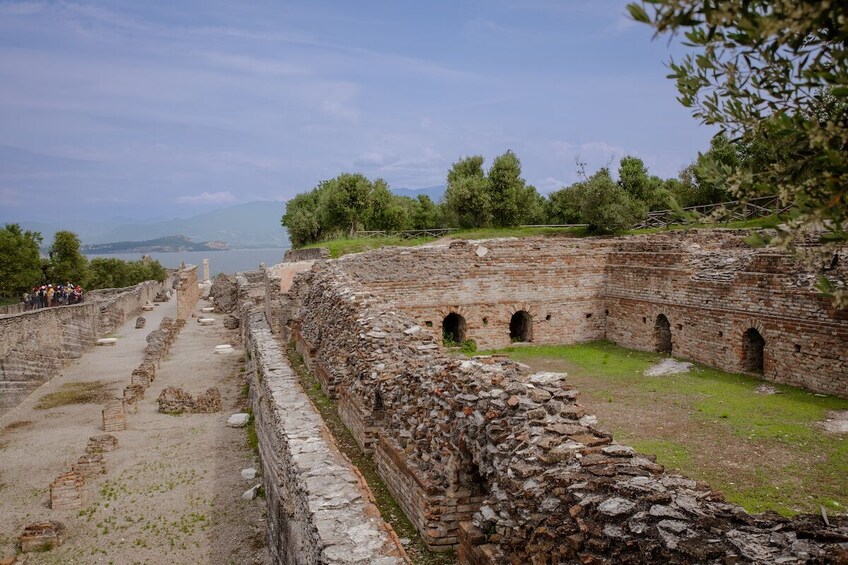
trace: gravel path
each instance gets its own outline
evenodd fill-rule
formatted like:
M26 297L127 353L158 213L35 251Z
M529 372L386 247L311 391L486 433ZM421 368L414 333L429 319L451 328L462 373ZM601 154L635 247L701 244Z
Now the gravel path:
M106 455L108 473L86 481L88 500L81 510L50 510L48 485L84 453L88 437L102 433L101 404L72 404L44 410L34 408L40 398L68 383L100 381L110 383L116 396L130 383L130 373L142 361L146 335L158 327L163 316L176 317L174 300L145 313L146 329L135 329L134 319L116 331L117 345L93 348L29 396L22 404L0 417L0 560L15 554L18 536L26 523L41 520L60 520L67 526L68 538L62 546L49 552L28 554L26 563L120 563L269 563L264 544L264 500L241 500L241 494L260 480L247 481L241 478L240 469L259 466L247 443L245 430L226 427L227 418L244 407L238 332L224 329L221 318L213 326L201 326L191 318L157 371L156 378L138 406L138 413L127 415L128 430L116 433L120 448ZM156 400L162 388L175 385L195 395L217 385L222 395L223 411L213 414L159 415ZM214 345L232 343L237 351L229 355L214 355Z

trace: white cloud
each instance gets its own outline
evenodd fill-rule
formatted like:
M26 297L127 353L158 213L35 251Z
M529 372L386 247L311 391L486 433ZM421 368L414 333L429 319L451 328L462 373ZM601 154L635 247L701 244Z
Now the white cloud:
M214 204L231 203L236 202L236 198L230 191L213 192L204 192L200 194L191 196L183 196L176 199L176 202L183 204Z

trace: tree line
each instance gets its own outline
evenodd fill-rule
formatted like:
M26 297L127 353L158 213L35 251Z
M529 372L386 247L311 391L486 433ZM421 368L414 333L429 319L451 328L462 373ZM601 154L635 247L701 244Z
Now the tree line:
M35 286L51 283L64 283L69 282L87 289L128 287L147 280L164 281L167 275L166 269L156 260L125 261L117 258L96 258L89 260L82 254L80 240L75 233L68 231L57 231L45 257L41 255L42 236L39 232L22 229L19 224L7 224L0 232L0 295L9 298L17 298Z
M771 156L765 148L742 142L731 142L722 134L712 139L710 149L682 171L679 178L664 179L652 174L639 157L627 156L620 161L616 180L607 166L590 175L585 172L585 165L578 163L578 182L544 196L522 178L521 163L517 155L509 150L495 158L487 171L484 167L485 159L480 155L464 157L453 163L447 174L445 194L439 202L434 202L424 194L414 199L393 194L383 179L370 180L360 173L343 173L332 179L320 182L312 190L297 195L287 202L282 224L287 230L293 246L298 247L320 241L354 236L358 231L377 230L394 231L449 227L464 228L511 227L531 224L586 224L591 233L612 234L626 230L646 217L648 211L715 203L731 200L730 192L709 173L716 164L752 169Z

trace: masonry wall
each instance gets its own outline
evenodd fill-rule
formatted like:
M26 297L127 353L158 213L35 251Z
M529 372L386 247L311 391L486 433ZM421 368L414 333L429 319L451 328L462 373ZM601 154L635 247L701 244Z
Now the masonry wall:
M267 505L268 544L274 563L390 565L407 562L402 547L393 531L382 520L364 481L334 445L321 419L301 387L255 298L262 295L264 284L250 282L241 274L238 278L242 332L248 359L248 376L250 384L250 398L258 440Z
M46 308L3 317L0 317L0 413L14 407L26 396L44 382L49 380L68 360L80 357L85 350L94 345L97 338L105 336L138 312L143 304L154 297L162 288L162 284L149 281L126 289L114 289L87 292L84 304Z
M189 319L193 313L200 296L198 284L197 265L188 265L180 268L175 275L175 284L177 303L177 319Z
M848 310L836 311L830 301L811 288L816 276L788 254L750 248L735 234L713 234L709 237L691 237L677 245L673 241L651 237L628 238L608 254L605 295L608 309L607 338L623 346L645 350L657 350L655 329L657 317L663 314L670 323L674 355L694 360L732 372L746 372L743 334L753 328L765 339L763 377L771 381L803 387L814 391L848 396Z
M434 336L394 304L384 301L381 292L364 287L340 263L331 262L297 277L290 293L290 323L295 338L307 343L313 365L332 375L339 404L347 395L374 424L372 448L380 475L431 548L460 544L459 556L463 563L695 563L836 562L848 541L848 522L839 517L826 526L818 516L799 517L791 521L771 516L752 517L704 485L666 472L650 458L615 442L581 406L565 375L553 373L528 374L522 366L501 358L461 359L447 354ZM353 434L364 434L365 426L352 426Z
M613 239L569 239L539 238L503 239L408 248L392 248L345 257L337 261L339 267L382 299L411 315L440 340L444 318L453 312L464 317L467 337L483 349L510 346L510 321L514 312L525 310L532 320L531 343L565 344L606 338L631 349L657 350L655 326L660 313L670 322L673 354L733 372L746 370L743 334L753 328L765 339L763 377L773 381L848 397L848 310L836 311L826 297L821 297L813 286L822 272L809 268L788 253L752 248L743 242L744 232L697 230ZM837 268L846 280L845 250Z
M543 344L574 343L603 338L605 333L605 307L603 296L607 242L602 240L546 239L521 238L471 242L459 241L450 244L419 247L408 249L391 248L340 258L338 264L357 281L414 317L421 325L432 326L432 332L440 338L443 319L451 313L461 314L466 324L466 338L474 340L480 348L498 348L510 345L510 320L517 311L526 311L532 319L532 342Z

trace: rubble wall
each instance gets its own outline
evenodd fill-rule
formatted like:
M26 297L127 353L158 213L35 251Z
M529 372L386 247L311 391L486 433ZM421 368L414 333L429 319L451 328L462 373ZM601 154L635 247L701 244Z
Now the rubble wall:
M107 335L139 312L142 305L162 289L162 284L154 281L149 281L124 289L112 289L88 292L83 304L45 308L8 316L0 317L0 414L13 407L44 382L49 380L68 360L80 357L84 351L95 344L96 339Z
M334 445L320 417L303 391L260 308L245 308L242 312L242 328L249 359L250 398L258 441L267 506L268 544L274 563L390 565L405 563L405 554L396 536L382 520L364 481Z
M459 241L448 244L406 248L388 248L341 258L337 261L353 278L412 316L440 337L443 319L451 313L461 314L466 324L466 336L482 348L499 348L511 345L510 322L515 312L526 311L532 319L532 342L542 344L562 344L601 339L605 336L605 322L603 293L607 242L603 240L545 239L521 238L471 242Z
M827 527L818 516L799 517L791 521L774 516L751 516L702 484L667 472L652 459L614 441L579 404L578 395L561 373L527 374L522 366L501 358L462 359L448 355L419 323L342 269L341 263L331 262L297 278L291 290L293 335L304 343L314 365L333 377L339 403L347 396L376 424L370 432L374 455L382 477L431 548L460 543L459 560L468 563L655 563L828 563L844 558L848 529L844 517L833 519ZM354 434L365 434L366 426L353 427Z

